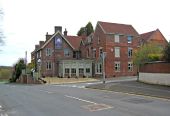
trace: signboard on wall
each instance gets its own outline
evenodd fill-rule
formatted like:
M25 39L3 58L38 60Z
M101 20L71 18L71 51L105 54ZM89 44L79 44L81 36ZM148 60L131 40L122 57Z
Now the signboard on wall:
M62 39L59 37L55 37L55 49L62 49Z

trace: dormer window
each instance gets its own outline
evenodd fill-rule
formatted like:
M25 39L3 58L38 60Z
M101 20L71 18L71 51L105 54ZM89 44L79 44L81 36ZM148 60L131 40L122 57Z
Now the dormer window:
M119 36L120 35L116 34L114 36L114 41L115 43L119 43Z

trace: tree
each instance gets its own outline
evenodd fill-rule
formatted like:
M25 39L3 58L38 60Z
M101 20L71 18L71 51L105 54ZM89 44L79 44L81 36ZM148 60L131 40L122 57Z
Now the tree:
M93 26L92 26L91 22L88 22L88 24L86 26L87 31L86 29L87 33L87 37L88 36L92 33L94 32Z
M88 22L86 26L85 27L81 27L77 34L78 36L82 36L82 34L86 34L88 37L92 32L93 34L94 30L91 22Z
M140 66L141 66L146 63L149 62L153 61L158 60L161 58L162 54L161 55L162 50L157 44L153 44L149 43L150 44L145 44L138 49L133 53L133 61L134 65L138 66L137 67L138 73L139 71Z
M24 59L20 58L22 59L19 59L17 63L15 64L13 68L14 68L13 75L12 73L12 77L11 80L10 78L11 82L16 82L17 78L18 80L22 72L22 70L26 68L26 64L24 63Z
M79 36L81 36L84 32L85 34L85 27L81 27L77 34Z
M165 46L163 58L168 62L170 62L170 41L166 47Z

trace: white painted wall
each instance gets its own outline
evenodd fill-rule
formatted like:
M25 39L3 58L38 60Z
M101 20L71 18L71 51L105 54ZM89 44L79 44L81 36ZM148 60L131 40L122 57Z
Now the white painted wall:
M170 73L139 73L139 81L152 84L166 85L170 86Z

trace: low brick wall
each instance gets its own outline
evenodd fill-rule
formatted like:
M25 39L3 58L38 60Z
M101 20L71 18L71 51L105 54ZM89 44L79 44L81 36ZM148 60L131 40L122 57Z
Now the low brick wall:
M140 68L139 79L139 81L147 83L154 84L165 85L170 86L170 63L160 62L152 62L154 63L150 63L146 64Z
M18 78L17 83L30 84L41 84L41 82L36 79L34 79L29 75L21 75L19 79Z

